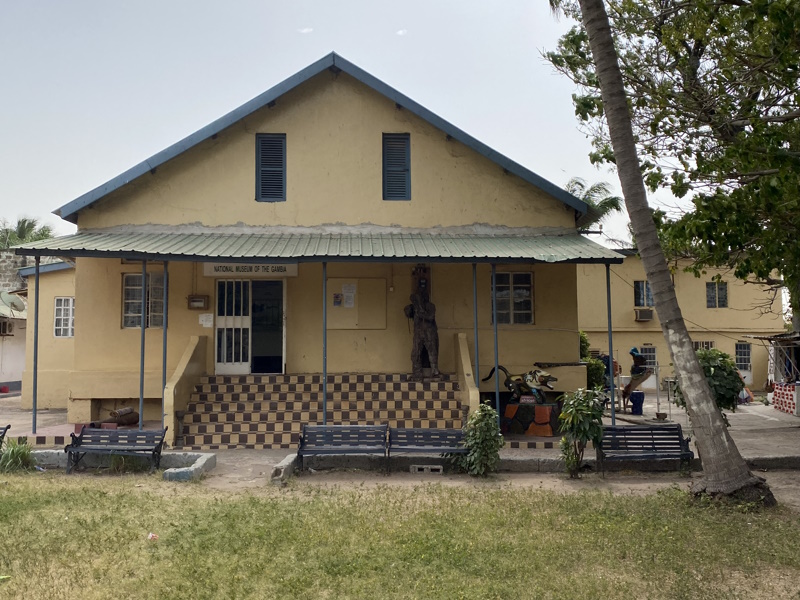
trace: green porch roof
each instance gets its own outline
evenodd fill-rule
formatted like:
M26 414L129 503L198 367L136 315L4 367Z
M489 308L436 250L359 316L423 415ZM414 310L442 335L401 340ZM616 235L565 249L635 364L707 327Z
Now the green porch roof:
M361 228L190 228L186 232L177 227L170 230L150 231L145 230L93 231L79 232L73 235L28 243L16 248L17 254L42 256L96 257L165 260L224 260L238 262L251 262L267 260L280 262L361 261L400 262L408 261L469 262L618 263L622 262L623 256L571 230L515 230L511 228L488 230L407 230L375 227Z

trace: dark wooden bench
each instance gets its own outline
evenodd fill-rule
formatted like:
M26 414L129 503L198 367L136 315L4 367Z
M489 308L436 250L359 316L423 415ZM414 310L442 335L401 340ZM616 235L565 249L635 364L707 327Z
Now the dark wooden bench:
M300 460L300 469L303 470L304 456L317 455L371 454L387 456L387 435L388 425L304 425L300 438L300 442L297 454Z
M437 429L415 428L389 428L389 442L387 458L390 458L392 453L448 454L446 453L461 454L469 451L464 444L464 432L460 429Z
M688 467L694 455L689 446L690 438L684 438L680 424L667 424L663 425L627 426L607 426L603 428L602 441L596 450L598 463L604 475L604 466L606 461L677 459L681 461L681 467L685 461Z
M10 428L10 424L3 427L5 428L0 429L0 453L2 453L4 440L6 433Z
M150 461L150 472L159 467L167 428L159 430L141 430L100 429L84 427L79 435L71 434L72 443L64 448L67 455L67 474L88 454L103 454L121 456L134 456L146 458Z

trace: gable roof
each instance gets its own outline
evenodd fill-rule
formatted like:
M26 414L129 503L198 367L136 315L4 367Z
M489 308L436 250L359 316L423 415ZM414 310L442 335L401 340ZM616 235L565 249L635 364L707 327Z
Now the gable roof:
M222 131L242 119L273 102L286 93L327 69L342 71L416 115L456 140L496 163L505 170L515 175L576 210L577 214L576 223L579 226L596 216L594 209L568 192L494 150L340 56L332 52L258 96L194 133L131 168L114 178L57 209L53 213L70 222L76 223L78 212L118 189Z

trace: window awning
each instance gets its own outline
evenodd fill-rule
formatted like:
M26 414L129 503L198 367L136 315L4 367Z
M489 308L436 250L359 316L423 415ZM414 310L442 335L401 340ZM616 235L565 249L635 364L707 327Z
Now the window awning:
M16 247L17 254L39 256L95 257L180 261L225 260L244 263L266 260L292 262L361 262L365 261L396 262L428 261L435 262L499 262L588 263L622 263L623 256L571 230L474 227L466 228L439 228L420 230L366 226L362 227L324 227L316 228L282 227L263 228L251 227L206 228L198 227L146 228L83 231L72 235L34 242Z

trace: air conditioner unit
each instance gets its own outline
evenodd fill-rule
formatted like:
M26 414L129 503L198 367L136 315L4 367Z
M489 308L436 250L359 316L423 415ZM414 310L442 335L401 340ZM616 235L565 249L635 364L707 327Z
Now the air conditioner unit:
M2 320L0 323L0 336L9 336L13 334L13 322L6 320Z
M635 321L651 321L653 318L653 309L635 309Z

